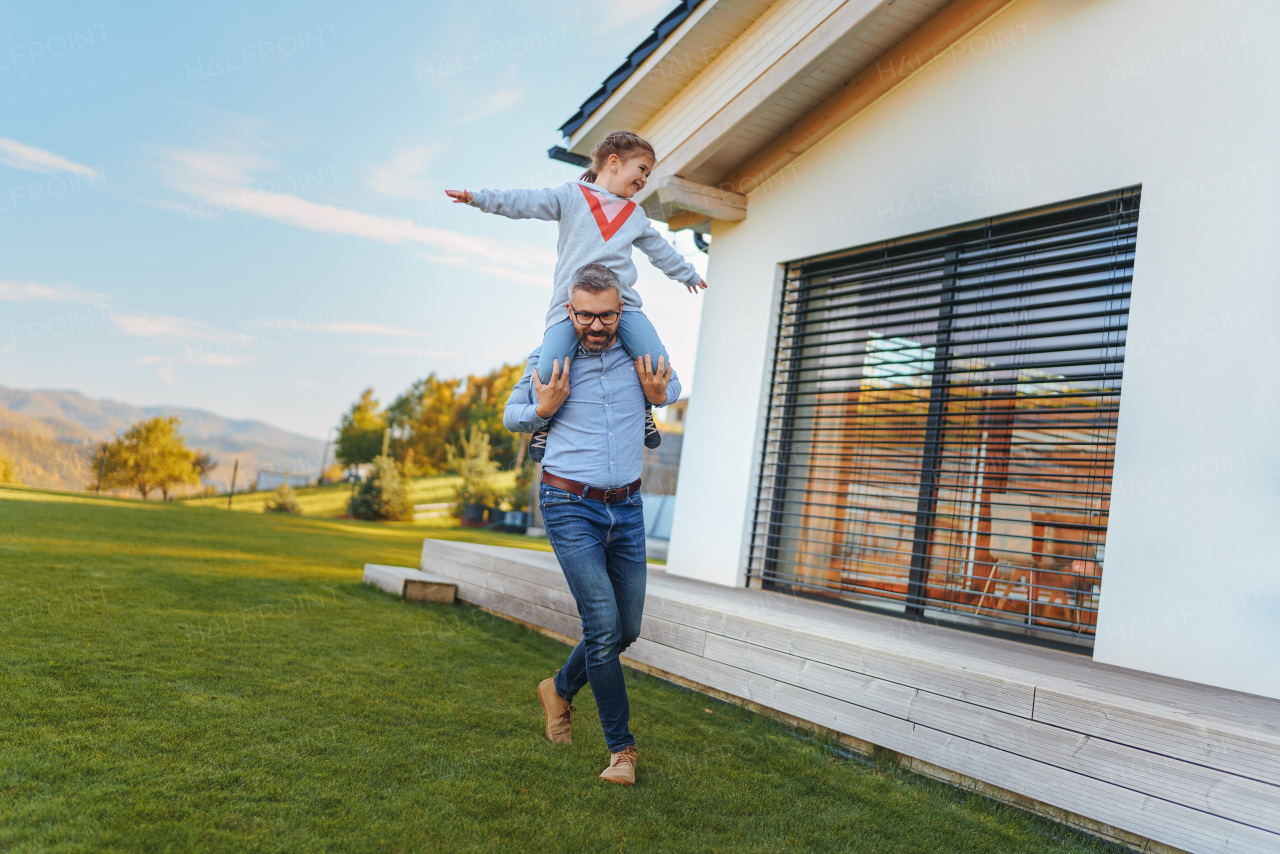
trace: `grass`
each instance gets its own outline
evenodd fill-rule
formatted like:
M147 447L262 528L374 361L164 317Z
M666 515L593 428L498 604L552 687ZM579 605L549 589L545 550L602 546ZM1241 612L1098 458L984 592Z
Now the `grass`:
M563 662L565 646L466 606L420 606L401 603L359 584L363 562L415 565L423 533L464 539L475 532L210 510L19 488L0 488L0 791L0 849L8 851L566 851L1086 852L1118 850L1029 814L896 769L840 755L772 720L628 670L634 730L640 747L640 785L627 789L596 780L607 756L589 689L579 696L573 746L546 743L533 685Z
M329 485L298 488L294 490L305 517L337 517L345 515L351 491L350 484L341 483ZM460 479L451 475L408 479L407 483L410 500L415 504L434 504L452 501ZM273 495L271 490L239 493L231 500L231 510L241 512L262 513L266 502ZM228 496L221 496L188 499L182 502L188 506L227 509ZM515 472L501 472L496 478L499 491L514 487Z

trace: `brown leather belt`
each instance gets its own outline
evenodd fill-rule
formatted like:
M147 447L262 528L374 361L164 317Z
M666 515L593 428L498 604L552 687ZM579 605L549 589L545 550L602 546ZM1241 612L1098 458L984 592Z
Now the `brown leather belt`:
M553 475L543 470L542 477L542 482L558 489L608 504L619 503L640 490L641 482L640 478L626 485L609 490L593 487Z

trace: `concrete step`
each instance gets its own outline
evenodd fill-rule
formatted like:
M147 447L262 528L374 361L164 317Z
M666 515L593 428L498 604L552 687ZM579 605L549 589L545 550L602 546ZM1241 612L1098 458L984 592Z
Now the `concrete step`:
M452 603L456 600L457 586L455 581L439 576L429 574L413 568L371 564L366 564L364 568L363 582L409 601Z

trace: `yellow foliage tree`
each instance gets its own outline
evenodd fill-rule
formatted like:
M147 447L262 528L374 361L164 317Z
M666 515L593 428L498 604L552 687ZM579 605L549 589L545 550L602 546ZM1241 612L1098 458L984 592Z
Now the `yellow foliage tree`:
M109 489L136 490L145 501L151 491L159 489L166 501L173 489L181 485L194 485L200 482L196 464L202 455L187 448L178 428L182 422L177 416L151 418L132 425L123 435L100 446L90 462L94 476L101 470L103 487Z
M381 411L372 388L367 388L361 397L341 419L336 444L336 458L346 466L371 462L380 453L388 420Z
M0 453L0 484L20 485L22 482L19 477L17 471L16 464L13 459Z

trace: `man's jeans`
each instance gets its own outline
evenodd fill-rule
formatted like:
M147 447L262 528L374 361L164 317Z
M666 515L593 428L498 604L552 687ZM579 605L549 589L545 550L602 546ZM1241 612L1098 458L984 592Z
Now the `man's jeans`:
M612 505L559 490L544 483L540 485L540 506L546 531L578 607L583 627L583 639L572 651L554 681L556 692L569 702L588 681L595 699L608 748L613 753L635 743L628 727L629 707L623 674L618 657L640 634L647 576L643 510L639 493Z

